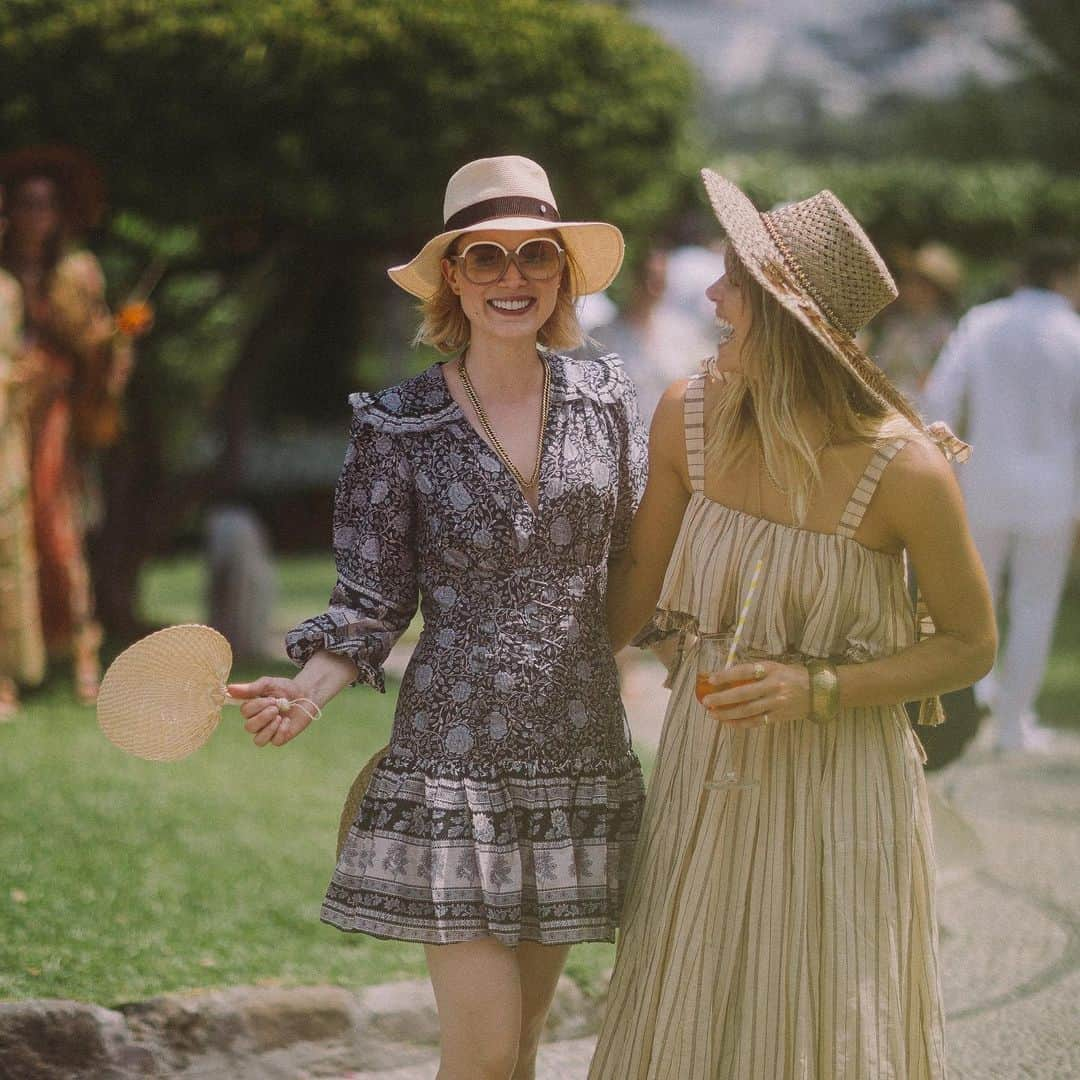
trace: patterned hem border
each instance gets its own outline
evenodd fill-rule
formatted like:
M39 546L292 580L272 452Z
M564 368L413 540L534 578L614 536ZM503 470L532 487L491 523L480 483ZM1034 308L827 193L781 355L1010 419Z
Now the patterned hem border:
M521 940L546 945L579 944L590 942L615 943L617 926L609 923L578 927L555 931L545 931L536 926L523 926L518 931L478 930L463 929L455 930L415 927L398 927L379 921L355 917L339 921L323 912L320 916L320 921L345 933L360 933L381 940L403 941L431 945L454 944L477 940L494 939L509 947L515 947Z

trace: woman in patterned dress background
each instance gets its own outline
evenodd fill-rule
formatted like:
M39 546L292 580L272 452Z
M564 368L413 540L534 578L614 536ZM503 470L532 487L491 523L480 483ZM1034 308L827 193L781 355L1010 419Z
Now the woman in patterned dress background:
M99 496L93 454L115 442L119 435L120 400L134 364L131 339L119 334L105 297L105 279L98 259L78 241L104 214L104 183L96 165L73 147L32 145L0 157L0 179L6 183L10 222L0 250L0 265L18 280L23 292L24 316L21 367L30 443L30 486L40 599L40 620L49 656L72 658L77 699L88 705L96 700L100 676L99 653L102 631L96 620L86 539L98 513Z
M11 718L18 710L20 686L37 684L44 676L45 654L41 630L29 478L29 444L25 413L25 381L21 359L22 291L17 281L0 267L0 720ZM3 202L4 190L0 185L0 241L6 222Z
M623 240L610 224L561 222L543 169L525 158L507 157L472 161L449 181L443 228L410 264L391 270L393 280L424 301L422 338L455 357L377 395L355 394L351 439L336 497L333 535L339 576L327 611L290 632L287 649L304 668L295 679L266 678L234 688L257 744L283 745L309 722L301 708L281 712L273 699L306 697L320 706L351 681L382 687L381 663L421 602L425 625L402 682L389 749L375 770L327 891L322 918L344 930L424 943L441 1019L441 1080L533 1077L539 1034L570 944L613 939L643 798L640 769L629 743L604 613L608 559L624 546L644 482L645 444L631 383L616 357L576 362L551 350L580 342L573 297L605 288L619 271Z
M610 592L612 644L622 646L654 612L658 631L679 635L670 700L643 820L607 1009L590 1075L593 1080L943 1080L946 1066L934 899L934 856L921 750L901 703L919 699L923 724L941 721L938 693L972 682L993 663L995 631L987 584L966 525L962 499L942 449L961 455L967 449L945 430L925 425L854 342L855 333L896 294L889 272L853 217L829 191L762 215L733 184L705 169L705 185L727 237L726 273L708 289L724 337L709 372L669 388L652 422L649 484ZM740 639L744 661L711 676L715 689L699 703L695 690L702 637L731 641L759 562L764 566ZM919 630L905 583L904 556L912 560L932 621ZM744 783L722 786L730 772Z

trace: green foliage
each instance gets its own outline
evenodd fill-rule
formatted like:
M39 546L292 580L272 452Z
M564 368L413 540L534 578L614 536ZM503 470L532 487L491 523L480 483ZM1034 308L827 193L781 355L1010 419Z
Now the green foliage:
M525 152L546 164L569 212L607 215L632 226L652 218L670 196L668 163L689 101L690 79L686 63L654 34L612 9L557 0L368 0L173 0L100 0L73 5L47 0L16 0L0 8L0 143L57 137L79 142L109 164L114 201L154 219L187 223L215 215L240 215L260 232L286 226L362 235L370 246L409 248L430 232L449 173L473 156Z
M969 255L995 258L1015 253L1033 233L1080 233L1080 180L1059 175L1036 162L955 164L915 157L864 161L845 158L808 162L785 155L756 155L723 157L714 167L740 185L761 208L802 198L826 188L837 193L880 246L915 245L930 238L948 242Z

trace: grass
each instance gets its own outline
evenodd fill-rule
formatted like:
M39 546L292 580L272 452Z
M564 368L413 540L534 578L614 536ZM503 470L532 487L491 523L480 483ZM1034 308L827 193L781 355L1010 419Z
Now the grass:
M112 1004L168 991L242 984L336 984L353 988L425 973L421 947L341 933L318 922L319 903L332 867L339 809L355 773L388 736L397 686L384 697L367 690L346 691L330 704L323 719L285 750L255 750L230 710L209 744L186 761L166 765L139 761L114 749L98 731L92 711L72 704L68 680L60 674L27 698L21 719L0 729L0 998L65 997ZM1044 721L1080 729L1080 578L1073 577L1064 601L1048 675L1039 704ZM192 557L153 566L142 586L143 615L163 623L201 620L202 572ZM284 628L324 605L333 573L328 559L282 559L275 622ZM572 949L567 972L589 992L598 992L615 953L609 944L589 944ZM263 671L241 666L233 677L244 680Z
M255 749L230 708L208 745L184 761L168 764L139 761L116 750L100 734L92 711L72 703L67 675L59 671L44 687L26 696L20 719L0 730L0 999L62 997L114 1004L169 991L243 984L335 984L353 988L425 973L422 947L339 932L318 922L319 904L331 872L340 806L356 772L388 736L398 687L389 681L386 697L365 689L347 690L331 703L322 719L285 750ZM156 622L202 621L202 573L195 559L182 558L151 568L141 590L143 615ZM275 623L286 626L323 607L332 577L332 565L323 558L282 560ZM597 990L614 959L611 945L584 945L572 951L568 972L588 990ZM247 679L266 671L294 669L284 664L237 667L232 678Z

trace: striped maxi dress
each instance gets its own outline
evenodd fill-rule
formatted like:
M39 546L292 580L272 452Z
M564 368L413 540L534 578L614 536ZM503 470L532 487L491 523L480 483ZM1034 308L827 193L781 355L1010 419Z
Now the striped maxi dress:
M903 558L865 547L853 539L878 482L903 440L880 444L832 535L778 524L710 501L703 494L702 376L689 383L685 406L688 464L694 489L664 582L657 619L660 628L681 630L683 641L632 873L606 1015L589 1076L597 1080L941 1080L946 1072L934 899L934 855L920 747L902 706L852 708L827 726L805 721L735 731L709 718L694 696L697 636L732 633L757 559L766 563L742 638L747 656L796 661L817 657L851 664L897 652L915 641L915 620L905 583ZM758 782L749 790L704 789L731 766Z

